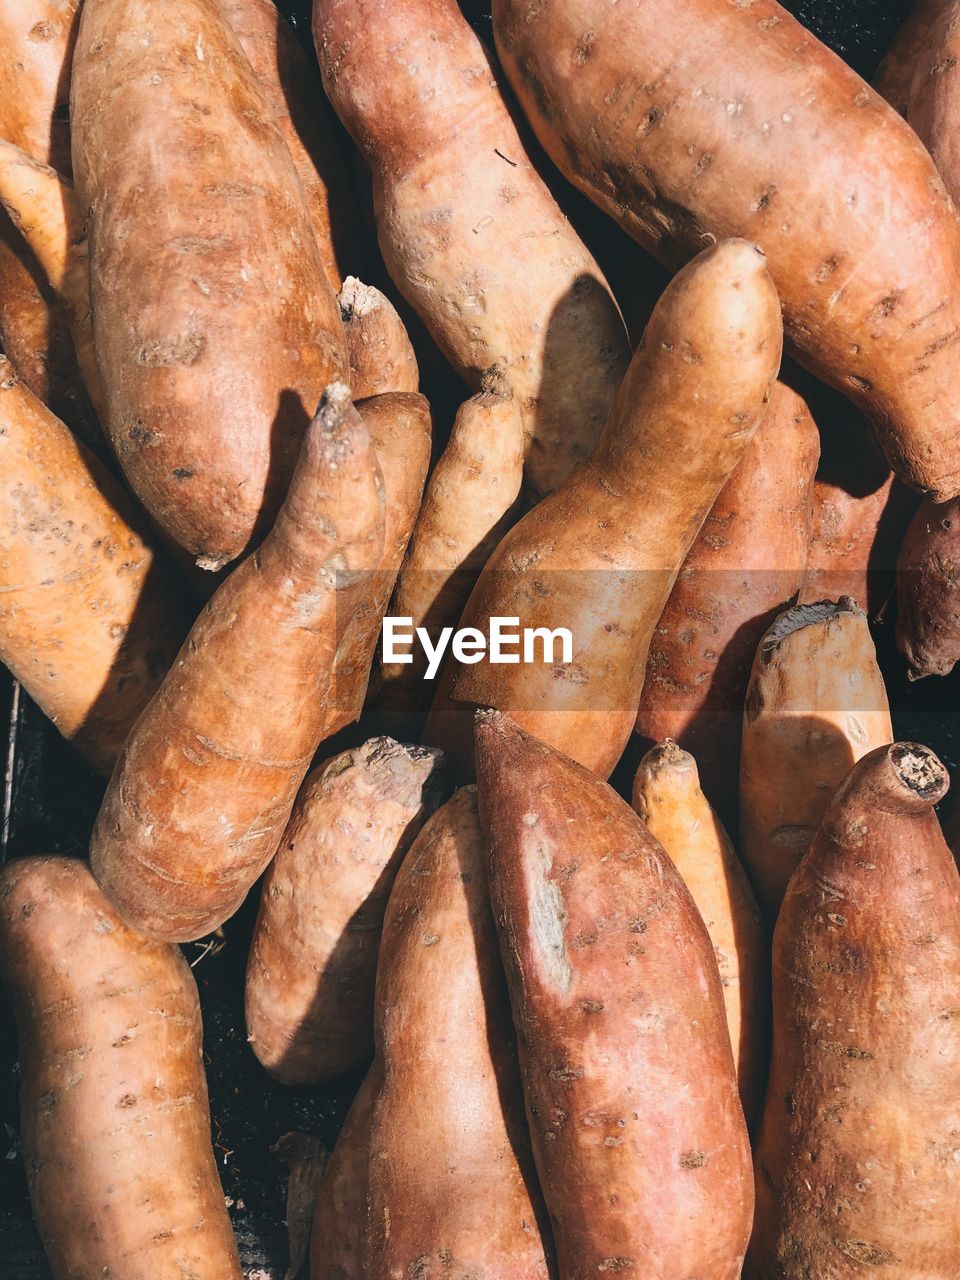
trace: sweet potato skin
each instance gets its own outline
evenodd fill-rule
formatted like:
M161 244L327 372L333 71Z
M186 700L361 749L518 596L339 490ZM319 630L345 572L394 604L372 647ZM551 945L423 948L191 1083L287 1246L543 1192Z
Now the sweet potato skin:
M389 299L377 288L366 285L355 277L348 276L338 294L338 298L349 358L351 387L355 400L390 392L417 392L419 388L419 369L415 353L402 320Z
M270 0L217 0L254 71L272 117L285 140L305 194L321 258L330 287L336 294L347 272L360 266L356 231L356 201L345 160L334 134L334 116L318 85L315 74L292 27Z
M21 1070L22 1141L33 1208L55 1280L112 1275L137 1280L243 1280L211 1145L207 1088L202 1066L200 1009L191 970L178 950L148 941L125 927L99 891L86 864L78 859L39 856L10 863L0 875L0 968L17 1017Z
M783 382L776 382L757 431L713 505L686 558L651 641L635 731L651 744L670 737L694 754L706 795L727 821L736 819L743 700L757 644L776 614L796 597L804 578L811 532L811 495L819 449L819 435L805 400Z
M372 1068L368 1073L350 1108L323 1176L316 1205L310 1236L310 1280L365 1280L362 1257L370 1162L370 1129L376 1082Z
M175 657L189 624L180 595L121 487L16 376L7 358L0 360L0 658L58 729L99 772L109 774L135 721L154 693Z
M744 241L728 241L705 252L676 277L659 301L596 450L562 487L527 514L503 539L478 580L461 623L484 630L491 616L519 617L521 627L567 628L572 634L572 664L446 665L427 723L426 740L441 746L465 777L471 768L470 724L474 706L498 706L530 731L606 777L613 769L634 727L650 640L686 553L721 488L753 434L780 361L780 307L761 255Z
M628 5L601 5L594 0L495 0L494 25L500 61L538 138L566 176L670 266L686 261L709 239L742 235L761 244L783 304L785 333L802 362L849 397L870 417L891 466L909 485L946 499L960 492L960 414L954 393L960 353L954 338L960 326L960 242L955 211L925 149L885 101L773 0L742 4L709 0L646 0Z
M487 890L475 790L469 787L460 791L429 820L409 851L393 887L384 923L376 990L374 1088L370 1124L368 1177L362 1275L404 1280L418 1271L425 1276L466 1275L482 1280L548 1280L548 1266L538 1224L539 1198L523 1120L516 1056Z
M290 1085L333 1078L362 1063L372 1052L374 982L383 916L392 884L406 851L442 797L441 753L420 747L405 747L388 738L377 738L329 759L310 774L299 793L276 856L265 875L247 968L245 1008L248 1038L257 1057L276 1078Z
M554 1232L559 1274L575 1280L632 1267L651 1280L701 1276L737 1280L749 1236L753 1203L748 1139L739 1100L716 963L704 924L680 876L636 814L601 780L494 712L478 717L478 784L483 828L489 842L491 897L510 994L534 1154Z
M74 61L71 106L74 171L89 236L91 302L110 438L130 485L156 522L205 568L219 568L236 557L272 522L293 470L302 438L324 386L346 373L346 357L335 297L326 280L304 196L290 153L243 51L215 0L92 0L83 7Z
M960 879L932 808L947 788L946 772L927 749L901 744L875 750L856 765L833 799L812 848L791 882L777 922L773 955L774 1031L773 1067L756 1157L757 1215L745 1276L753 1280L848 1280L873 1273L894 1280L948 1280L960 1268L960 1227L956 1213L960 1166L953 1155L960 1126L960 1025L955 1012L960 970Z
M630 357L623 322L599 268L566 219L532 165L502 97L488 55L452 0L419 0L398 5L390 0L319 0L314 6L314 34L327 94L370 166L380 247L392 279L455 368L475 391L492 369L499 371L521 407L527 443L527 480L539 495L550 491L590 452L603 426Z
M746 1119L751 1128L762 1104L769 1056L769 943L750 882L726 832L701 789L697 765L692 755L668 740L644 754L633 782L632 805L675 866L690 891L710 936L719 971L727 1023L736 1066L740 1098Z
M781 614L758 645L745 701L740 766L740 849L760 905L772 925L789 879L807 851L834 792L858 759L894 739L886 692L865 615L849 598L797 606Z
M99 884L124 919L143 933L168 941L188 941L212 930L232 914L274 854L306 771L336 712L328 697L339 631L367 599L383 547L383 487L370 436L341 384L329 387L307 435L288 496L269 537L221 585L194 624L170 673L138 722L112 776L91 840L91 864Z
M945 676L951 672L960 655L960 509L955 502L937 505L925 500L916 511L901 546L896 571L897 620L896 625L897 646L907 662L909 677L915 679L929 675Z
M79 0L0 0L0 29L5 34L0 49L0 135L69 177L71 164L68 117L69 71L79 12ZM37 261L28 250L7 212L0 212L0 339L5 353L26 385L89 446L102 450L103 437L82 385L65 316Z

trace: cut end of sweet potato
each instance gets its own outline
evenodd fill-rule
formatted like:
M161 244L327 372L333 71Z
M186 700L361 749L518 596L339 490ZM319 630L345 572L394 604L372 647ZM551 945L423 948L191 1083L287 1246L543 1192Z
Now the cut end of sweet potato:
M949 785L949 777L945 768L933 751L923 745L912 743L900 743L890 747L890 758L896 775L902 785L922 799L935 804L945 795Z

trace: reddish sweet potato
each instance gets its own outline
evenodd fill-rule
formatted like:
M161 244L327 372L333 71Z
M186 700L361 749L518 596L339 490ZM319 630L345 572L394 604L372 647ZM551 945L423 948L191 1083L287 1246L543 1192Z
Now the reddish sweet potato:
M355 398L363 398L388 392L416 392L419 388L419 371L416 356L400 316L389 300L379 289L364 284L355 277L349 276L344 282L338 297L348 351L352 391Z
M366 1280L362 1259L369 1171L371 1161L370 1138L371 1111L375 1096L375 1079L371 1068L354 1100L324 1173L316 1206L310 1237L310 1280Z
M754 1206L749 1150L713 948L695 904L679 875L643 823L607 784L497 713L485 713L476 724L481 823L490 843L490 889L513 1011L534 1154L556 1241L559 1275L577 1279L630 1270L648 1280L677 1280L678 1276L738 1280Z
M393 888L384 921L376 991L374 1060L367 1169L353 1183L367 1181L365 1203L361 1202L361 1275L406 1280L410 1276L469 1276L478 1280L546 1280L549 1272L538 1224L538 1194L523 1118L516 1058L489 902L474 789L463 789L428 821L405 858Z
M768 1062L769 1018L769 972L768 941L755 898L745 872L722 825L702 792L695 758L669 740L651 749L642 759L633 783L632 804L653 837L662 845L690 891L711 938L720 975L726 1017L737 1073L740 1096L747 1122L752 1124L762 1103Z
M917 502L917 496L895 479L870 435L866 422L846 420L824 421L821 436L821 461L813 492L813 525L801 602L849 596L871 617L876 616L889 598L894 582L894 569L902 539Z
M346 373L346 355L335 297L326 279L305 199L290 153L242 49L215 0L85 0L75 52L71 96L74 172L89 239L90 292L109 434L131 487L157 523L205 568L220 568L268 528L289 483L301 439L325 384Z
M837 792L811 849L791 883L777 921L773 955L774 1043L772 1072L756 1156L757 1214L745 1275L753 1280L844 1280L873 1275L889 1280L952 1280L960 1268L960 1162L957 1158L960 1096L960 1020L956 1010L960 978L960 879L932 808L948 788L947 772L929 749L911 743L879 748L858 763Z
M368 598L382 552L384 523L382 482L369 435L341 384L329 387L307 434L288 495L268 539L223 582L195 623L174 666L138 722L113 775L92 835L91 862L99 884L126 921L146 934L171 941L191 940L215 928L233 913L274 854L309 764L338 709L330 704L331 673L341 629Z
M439 744L465 775L471 764L470 729L474 706L494 706L510 713L522 726L606 777L627 743L636 718L649 643L681 565L703 521L754 432L780 361L781 329L779 304L760 252L744 241L728 241L702 254L675 278L657 305L597 449L586 463L507 534L481 574L463 615L463 624L486 630L491 617L519 618L521 628L569 629L573 663L447 664L427 723L427 740Z
M878 95L774 0L636 0L628 5L582 0L494 0L494 27L502 64L542 144L566 176L665 262L681 264L712 239L741 235L762 246L783 304L785 333L804 364L848 395L872 420L890 465L910 485L946 500L960 492L960 406L955 393L960 371L960 241L954 209L928 155L914 133Z
M298 796L275 858L266 874L248 962L246 982L246 1021L249 1039L256 1056L277 1079L292 1085L336 1077L367 1059L373 1048L373 994L381 927L392 883L410 843L441 800L440 753L421 747L404 747L388 738L377 738L328 760L308 777Z
M178 950L149 941L125 927L96 886L84 861L46 856L13 861L0 875L0 968L17 1016L21 1070L22 1141L32 1204L55 1280L114 1276L129 1280L239 1280L242 1276L212 1149L206 1083L202 1067L200 1010L191 970Z
M896 638L898 647L908 664L908 675L913 680L929 675L948 675L960 657L960 506L953 502L937 506L924 500L915 513L901 547L896 570L897 606Z
M745 702L740 770L740 848L760 904L772 925L789 879L807 851L834 792L858 758L894 739L886 693L865 615L849 598L795 606L778 617L758 646Z
M652 638L635 730L650 743L673 737L696 757L704 790L727 821L735 822L743 700L757 644L778 611L795 599L803 581L811 532L811 493L819 449L819 435L804 399L778 381L756 433L710 511L687 556Z
M217 0L250 62L273 120L286 142L307 200L307 204L327 279L334 293L339 290L345 274L360 267L355 195L346 162L334 133L335 119L297 37L272 0Z
M410 628L426 627L435 643L443 627L457 625L476 579L497 544L518 517L523 465L523 427L516 401L495 392L481 392L467 400L459 409L446 447L431 475L390 606L390 616L410 618ZM419 735L435 687L424 679L428 661L423 648L415 647L410 664L386 663L381 666L377 710L394 733Z
M0 658L60 731L101 772L109 774L133 725L173 661L189 623L173 583L121 487L14 374L8 361L0 356Z
M379 243L392 278L458 372L477 390L488 372L497 367L520 405L527 442L527 480L539 494L555 488L596 443L630 357L623 323L602 274L532 166L496 82L489 56L451 0L317 0L313 8L314 33L327 94L372 169Z

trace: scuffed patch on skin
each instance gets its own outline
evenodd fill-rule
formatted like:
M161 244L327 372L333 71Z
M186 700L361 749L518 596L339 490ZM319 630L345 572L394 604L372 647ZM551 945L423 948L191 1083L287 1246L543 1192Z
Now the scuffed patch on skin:
M561 892L556 884L549 878L552 867L551 851L541 845L537 850L531 873L532 880L530 906L530 913L533 943L543 972L548 981L562 993L568 992L572 984L572 969L566 947L565 928L567 917Z

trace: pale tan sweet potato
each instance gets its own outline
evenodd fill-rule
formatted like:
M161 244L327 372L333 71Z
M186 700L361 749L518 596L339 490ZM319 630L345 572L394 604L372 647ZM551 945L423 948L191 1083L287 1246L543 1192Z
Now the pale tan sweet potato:
M456 627L478 575L496 546L519 515L523 467L523 427L515 400L496 392L479 392L459 408L447 445L431 474L390 606L390 616L410 619L409 628L425 627L435 642L444 627ZM424 680L428 656L419 643L410 650L411 663L381 663L377 710L394 733L419 735L435 686Z
M55 1280L119 1277L133 1280L243 1280L212 1149L207 1092L201 1057L201 1018L196 988L189 966L177 949L148 941L125 926L98 889L85 862L58 856L15 860L0 873L0 969L17 1017L21 1074L22 1143L33 1210Z
M493 706L510 713L522 726L605 777L612 771L634 727L650 641L684 558L715 499L751 439L780 362L781 328L779 304L761 253L744 241L727 241L703 253L674 279L657 305L601 439L591 458L506 535L481 575L464 612L463 624L485 630L492 616L519 618L521 627L570 630L572 663L538 662L496 666L487 660L468 666L448 661L426 725L427 740L439 744L463 774L469 774L472 752L470 729L474 706Z
M275 858L265 876L247 967L245 1008L248 1037L255 1054L274 1077L288 1084L311 1083L337 1076L365 1061L373 1049L373 995L382 921L393 880L412 841L442 798L441 753L380 737L329 759L308 777L298 796Z
M0 659L68 740L101 772L109 774L135 721L156 690L175 657L188 625L184 602L126 494L104 468L16 376L6 358L0 356Z
M418 513L430 460L432 421L428 401L419 393L385 393L359 402L358 408L372 440L383 480L385 518L383 552L363 592L357 611L350 618L338 619L338 643L326 699L328 710L327 736L359 718L365 701L382 624Z
M491 370L498 369L520 405L526 438L527 480L538 494L551 491L590 452L601 431L630 357L622 320L599 268L556 204L528 157L498 86L488 54L451 0L317 0L313 9L314 34L327 94L371 169L379 242L391 277L458 372L477 391Z
M541 1239L542 1208L526 1133L514 1042L488 895L475 789L461 790L427 822L406 856L393 887L384 922L376 990L374 1062L361 1275L403 1280L411 1276L469 1276L478 1280L548 1280L549 1237Z
M502 65L541 143L566 176L663 261L675 267L716 238L742 236L761 245L783 304L785 334L802 362L851 398L871 419L892 468L910 485L945 500L960 492L960 406L955 393L960 371L960 236L953 206L924 146L881 97L774 0L641 0L613 5L597 0L493 0L494 28Z
M632 804L650 832L667 853L689 889L711 938L720 976L727 1023L736 1066L740 1098L748 1123L752 1125L762 1105L769 1053L769 946L756 901L745 871L724 828L702 791L695 758L669 740L652 748L641 761L633 782Z
M271 0L217 0L250 62L271 115L286 142L303 187L324 269L333 292L338 291L347 272L360 266L356 199L346 160L335 137L335 118L293 29Z
M781 614L763 637L756 653L745 702L740 770L740 850L762 909L772 925L789 879L807 851L835 791L857 760L876 748L894 741L887 695L865 615L850 598L799 605Z
M105 423L130 486L158 525L205 568L221 568L268 529L289 483L300 442L324 386L346 373L346 355L336 299L326 279L305 196L288 148L253 71L217 0L88 0L83 6L73 65L71 115L74 173L89 240L89 279L97 357L106 396Z
M416 356L401 318L389 300L379 289L364 284L354 276L348 276L338 295L349 360L351 388L355 398L359 399L388 392L415 392L419 390L419 371Z
M706 928L682 879L642 821L606 783L496 712L477 717L477 752L481 823L489 843L491 899L507 976L534 1154L555 1237L559 1275L576 1280L633 1270L645 1280L675 1280L680 1277L738 1280L752 1220L753 1196L748 1137L740 1104L716 961Z
M217 927L234 912L275 853L305 773L338 708L330 705L331 674L340 630L368 599L383 546L383 486L369 434L340 383L328 388L306 436L291 487L270 536L221 585L196 621L172 669L137 724L112 776L91 840L91 863L99 884L124 919L145 934L170 941L192 940Z
M928 748L903 743L875 750L857 764L836 793L809 853L791 882L777 922L773 958L774 1032L773 1065L756 1156L757 1212L745 1276L752 1280L852 1280L868 1276L899 1280L952 1280L960 1267L960 1162L957 1158L960 1096L960 1025L956 999L960 976L960 878L932 808L949 786L946 770Z
M811 534L811 495L819 449L819 435L805 400L782 382L776 383L757 431L714 503L685 560L652 638L636 725L637 732L649 743L672 737L695 756L706 794L727 822L736 820L743 701L757 644L777 613L795 600L804 580Z

